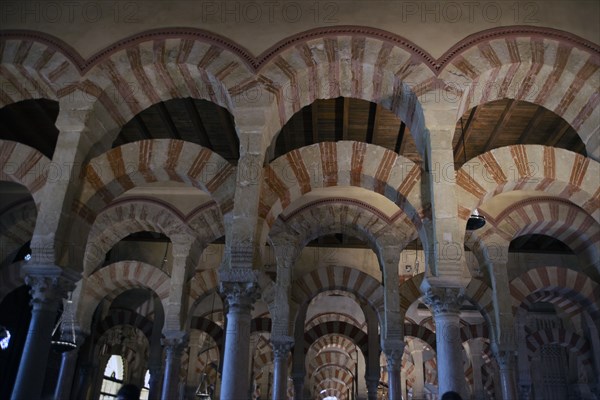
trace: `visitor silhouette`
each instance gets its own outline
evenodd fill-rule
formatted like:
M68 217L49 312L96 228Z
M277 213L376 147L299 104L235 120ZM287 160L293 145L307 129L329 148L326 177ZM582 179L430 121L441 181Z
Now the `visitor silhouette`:
M456 392L452 391L448 391L442 395L441 400L462 400L462 397Z
M126 384L121 387L117 393L117 400L139 400L141 391L140 390L136 385L130 384Z

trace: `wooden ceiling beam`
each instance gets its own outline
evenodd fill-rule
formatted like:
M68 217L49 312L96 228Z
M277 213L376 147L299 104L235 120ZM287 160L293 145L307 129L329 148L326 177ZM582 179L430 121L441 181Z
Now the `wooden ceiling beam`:
M144 139L152 139L152 136L149 131L145 123L139 114L135 116L134 115L133 121L141 138Z
M454 155L455 161L460 159L465 149L463 145L467 142L472 132L472 126L474 121L476 120L480 110L480 107L476 106L476 107L472 108L468 118L464 126L463 125L463 130L454 149Z
M369 103L369 110L366 135L365 141L370 144L373 144L377 138L379 122L380 110L380 106L375 103Z
M501 132L502 132L506 124L510 119L513 112L516 107L517 103L514 99L510 99L507 104L496 124L487 141L483 149L482 154L492 149Z
M561 119L559 119L558 123L555 129L548 142L548 146L555 146L564 136L568 130L570 126L567 122Z
M312 103L311 108L312 132L312 138L313 142L312 144L318 143L319 139L318 124L318 100L316 100Z
M222 128L223 127L229 148L234 159L239 159L239 147L237 143L237 135L234 124L232 120L231 115L225 109L221 107L217 107L218 113Z
M404 140L405 130L406 132L406 127L405 122L401 121L395 147L395 152L401 156L404 151L406 140Z
M166 127L171 137L177 139L181 140L181 137L176 127L166 106L164 102L159 102L157 105L158 112L161 120Z
M538 107L536 111L523 131L520 136L517 143L520 144L524 144L528 140L532 133L536 131L538 127L540 122L542 121L545 110L543 107Z
M208 148L212 150L213 148L211 143L210 138L199 113L194 102L195 101L191 98L184 99L186 111L194 127L195 133L199 140L201 146Z
M346 141L348 138L349 113L350 100L351 99L344 97L343 100L342 126L342 140Z

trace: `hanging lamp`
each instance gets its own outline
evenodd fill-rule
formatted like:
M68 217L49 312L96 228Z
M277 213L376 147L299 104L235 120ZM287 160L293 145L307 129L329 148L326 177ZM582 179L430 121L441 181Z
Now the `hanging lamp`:
M477 207L472 213L467 221L466 230L472 231L477 230L481 228L486 224L486 220L484 216L480 215L477 209ZM461 133L462 140L464 157L464 162L466 165L467 159L467 150L465 142L465 139L462 116L460 119Z
M67 352L73 350L77 347L76 341L74 321L72 310L72 299L71 297L72 293L70 292L63 312L56 325L52 333L53 338L61 325L63 325L60 333L57 339L53 339L51 342L51 346L53 350L59 353Z

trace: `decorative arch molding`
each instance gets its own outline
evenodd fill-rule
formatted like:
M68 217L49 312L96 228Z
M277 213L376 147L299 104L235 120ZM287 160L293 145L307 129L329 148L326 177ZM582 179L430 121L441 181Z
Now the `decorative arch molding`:
M352 374L345 368L339 365L323 365L316 370L310 377L314 382L319 383L331 379L339 379L348 387L352 384L353 378Z
M198 207L186 216L170 204L158 199L147 197L126 197L114 201L99 213L93 224L87 241L84 264L84 273L89 274L99 267L106 254L112 247L129 234L141 231L148 231L161 233L168 237L174 245L185 245L186 238L199 244L196 251L201 253L206 245L224 234L224 224L218 206L213 201Z
M297 248L302 248L313 239L326 234L343 232L359 238L370 244L374 251L384 244L380 243L380 237L386 234L398 238L398 242L404 244L413 240L417 237L417 233L412 223L401 210L389 217L373 206L357 199L340 197L330 197L311 202L295 210L287 216L280 215L275 222L269 234L270 242L277 246L281 240L288 244L293 241Z
M209 269L197 272L189 281L189 295L188 302L189 306L187 315L191 316L198 305L203 300L209 295L217 292L219 282L218 269Z
M362 324L355 318L343 312L327 312L317 314L309 320L305 322L305 330L308 330L317 325L324 323L339 321L354 325L361 328L363 331L367 331L367 325L366 321Z
M83 280L82 296L77 307L77 318L80 322L81 326L84 331L89 331L94 311L101 300L105 298L112 300L119 294L127 290L135 288L146 288L152 290L160 300L165 310L167 309L167 304L170 286L170 281L169 276L154 266L138 261L123 261L114 263L101 269Z
M0 56L0 108L10 104L25 100L43 98L56 100L64 94L66 88L79 80L80 72L77 67L81 57L73 48L55 37L39 32L20 30L0 31L0 46L3 50Z
M88 237L85 254L84 267L84 275L90 275L101 266L107 252L121 240L130 234L142 231L148 231L161 233L167 236L174 243L182 233L192 237L192 233L171 207L155 202L126 198L112 204L101 212L95 220Z
M326 266L312 271L299 278L292 283L291 300L300 305L306 305L319 293L330 290L337 290L348 291L372 307L377 312L379 317L383 313L384 295L383 287L379 281L367 274L352 268L335 266Z
M195 144L179 140L169 139L156 139L133 142L117 147L91 160L85 170L85 176L81 196L74 204L77 215L91 225L99 210L105 207L121 194L135 187L155 182L170 181L180 182L197 188L211 195L218 204L223 214L229 211L232 207L235 184L235 167L211 150ZM138 160L134 165L126 160Z
M37 209L35 203L29 199L8 205L4 210L0 210L0 270L12 262L19 249L32 238L36 222L37 214Z
M365 143L348 141L324 142L294 150L278 158L265 167L263 189L260 196L259 217L265 224L264 235L274 223L279 215L293 202L308 192L316 188L324 188L334 186L357 186L380 194L399 206L417 228L421 229L424 205L421 200L421 168L412 161L382 147Z
M600 222L600 191L597 180L600 175L600 163L572 152L562 149L537 145L513 145L492 150L469 161L458 171L456 176L459 216L465 223L474 209L497 194L518 190L524 190L544 192L548 196L555 197L570 201L592 216L596 222Z
M538 292L553 292L557 297L561 297L577 303L582 309L587 311L595 319L600 317L600 286L587 276L571 269L551 266L535 268L516 278L510 282L510 291L512 298L513 313L519 306L527 308L532 304L531 301L540 299L531 296Z
M17 142L0 139L0 181L5 181L17 183L27 188L34 200L38 209L41 203L41 190L45 184L49 172L55 174L60 173L60 166L51 166L51 160L34 148Z
M557 344L576 354L579 360L578 365L583 366L589 377L593 376L593 352L591 346L585 338L572 331L559 328L546 328L548 329L539 330L528 335L526 338L528 353L528 357L531 358L535 352L542 348L544 345Z

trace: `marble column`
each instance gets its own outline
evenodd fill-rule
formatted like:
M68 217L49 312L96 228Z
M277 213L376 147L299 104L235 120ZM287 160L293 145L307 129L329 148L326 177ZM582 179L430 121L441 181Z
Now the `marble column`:
M156 400L160 399L161 395L161 383L163 376L162 365L158 364L154 365L150 365L149 368L150 375L149 384L149 393L148 400Z
M499 366L500 384L503 400L517 400L516 390L515 367L516 369L514 352L510 351L504 351L500 350L495 352L495 357Z
M460 394L464 398L466 397L465 382L463 364L463 350L460 333L460 327L459 312L463 299L462 291L457 288L431 288L427 290L424 298L425 302L431 310L434 317L436 328L437 359L438 375L438 391L440 397L448 391L454 391Z
M60 370L55 389L54 396L55 400L64 400L70 398L74 380L77 361L79 353L79 350L85 339L84 334L79 329L75 329L75 339L77 348L62 354Z
M365 378L367 389L367 395L368 400L377 400L377 396L379 381L379 377L373 377L365 376Z
M16 379L11 398L13 400L22 400L39 399L41 396L51 344L52 331L56 320L59 305L62 298L66 296L67 292L74 289L74 282L79 278L75 274L71 274L55 266L32 266L34 267L24 267L26 285L30 286L32 312L31 319Z
M270 340L273 348L274 360L273 389L273 400L287 399L287 381L288 363L287 363L293 343L293 338L287 336L282 337L275 337Z
M404 343L395 348L385 348L384 352L387 361L388 383L389 391L388 389L389 400L402 400L401 391L401 374L402 358L404 350Z
M292 375L294 390L294 400L304 400L303 392L304 388L305 373L298 373L298 374L294 374Z
M470 351L470 357L473 374L473 400L485 400L485 395L483 386L482 373L482 365L483 343L479 340L472 340L469 345Z
M412 398L415 400L425 400L424 383L424 379L423 350L414 350L410 353L413 359L415 380L413 387L413 393Z
M221 391L221 399L242 400L247 397L249 385L249 358L251 329L251 311L254 303L259 297L258 285L254 282L233 282L223 281L221 285L221 293L225 296L228 307L222 378Z
M405 370L401 370L401 391L402 399L407 399L407 379Z
M182 354L188 343L188 337L185 332L175 331L171 331L164 334L165 337L161 340L162 344L165 348L166 353L165 364L165 368L161 400L166 400L179 399L179 378L181 366L181 360Z

